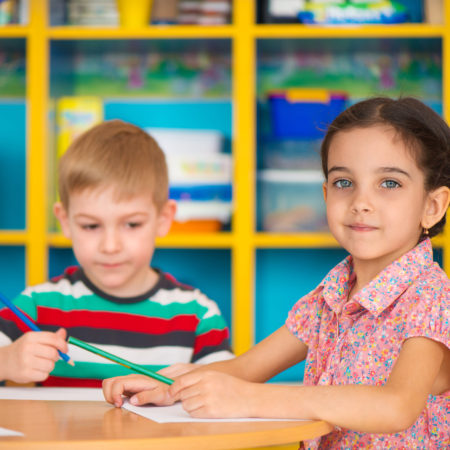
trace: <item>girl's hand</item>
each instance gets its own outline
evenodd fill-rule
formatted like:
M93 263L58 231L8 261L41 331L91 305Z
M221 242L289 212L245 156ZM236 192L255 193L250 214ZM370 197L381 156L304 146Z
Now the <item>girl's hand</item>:
M183 408L193 417L202 418L220 418L251 417L250 405L251 401L255 394L253 391L254 384L224 373L203 370L189 373L178 378L169 389L170 393L173 398L177 398L182 401Z
M45 380L53 369L56 362L59 358L58 350L67 353L68 349L65 329L60 329L54 333L52 332L35 332L31 331L24 334L10 345L0 348L0 359L2 362L2 370L1 379L5 379L19 383L39 382Z

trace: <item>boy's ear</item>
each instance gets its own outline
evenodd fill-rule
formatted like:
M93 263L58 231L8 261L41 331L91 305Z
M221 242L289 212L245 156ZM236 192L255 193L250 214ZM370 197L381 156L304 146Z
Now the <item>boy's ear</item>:
M71 238L69 222L68 215L66 210L61 202L56 202L53 206L53 211L55 216L58 220L61 226L63 233L66 237L70 239Z
M162 237L166 235L170 230L170 228L174 219L177 207L176 202L173 200L169 199L163 206L158 216L157 223L157 237Z
M429 193L427 199L421 224L423 228L429 229L430 228L440 221L446 212L449 205L450 199L450 189L446 186L442 186Z

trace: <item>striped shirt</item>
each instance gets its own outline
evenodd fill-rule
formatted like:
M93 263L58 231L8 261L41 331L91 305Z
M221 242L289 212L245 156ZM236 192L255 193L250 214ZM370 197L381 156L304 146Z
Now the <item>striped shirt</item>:
M207 363L232 358L229 342L229 331L216 303L196 289L179 283L169 274L158 271L159 278L155 286L143 295L131 298L114 297L101 291L88 280L80 267L69 267L63 275L43 284L28 288L14 300L15 305L31 318L42 330L53 331L63 326L70 336L78 338L106 351L155 371L175 363ZM75 368L59 360L48 379L42 383L46 386L71 386L100 387L102 379L132 373L129 369L69 344L69 355L75 363ZM3 307L0 311L0 346L8 345L29 329L7 309Z

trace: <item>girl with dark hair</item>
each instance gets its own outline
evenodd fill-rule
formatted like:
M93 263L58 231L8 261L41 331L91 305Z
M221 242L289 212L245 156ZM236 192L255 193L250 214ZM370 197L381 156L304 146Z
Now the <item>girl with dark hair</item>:
M104 386L105 399L119 407L122 403L122 394L128 395L133 404L169 404L181 399L184 409L194 417L255 417L321 419L337 426L333 432L314 441L304 442L307 448L341 449L354 448L438 449L450 448L450 282L443 270L434 262L430 238L442 230L450 198L450 131L443 119L422 103L412 98L399 99L373 98L353 105L333 121L322 144L322 159L325 181L323 186L329 227L336 240L349 252L349 256L328 273L318 287L298 301L289 313L286 324L246 353L232 360L211 364L177 377L170 389L142 375L105 380ZM262 384L276 374L305 359L306 363L304 386L289 386Z

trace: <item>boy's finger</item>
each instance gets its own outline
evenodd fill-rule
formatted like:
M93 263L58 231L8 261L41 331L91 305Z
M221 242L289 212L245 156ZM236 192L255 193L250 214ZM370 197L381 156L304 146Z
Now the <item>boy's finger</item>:
M142 391L130 397L130 403L134 405L142 405L151 403L156 405L165 406L171 405L174 403L174 399L170 396L168 392L168 388L164 386L159 386L153 389Z

